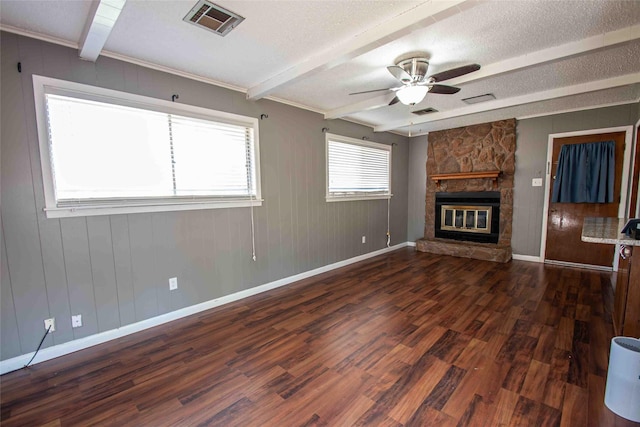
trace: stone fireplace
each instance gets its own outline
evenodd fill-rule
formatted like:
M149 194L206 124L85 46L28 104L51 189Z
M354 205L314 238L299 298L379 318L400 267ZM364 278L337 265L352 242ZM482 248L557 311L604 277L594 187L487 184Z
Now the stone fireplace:
M503 262L511 260L511 245L513 201L513 181L515 170L515 148L516 144L515 119L494 122L429 133L427 167L427 180L425 230L424 238L417 241L417 250L426 252Z

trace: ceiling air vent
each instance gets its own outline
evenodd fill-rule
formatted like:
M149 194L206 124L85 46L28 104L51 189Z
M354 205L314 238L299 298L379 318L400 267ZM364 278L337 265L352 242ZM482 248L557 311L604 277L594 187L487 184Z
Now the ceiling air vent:
M220 6L204 0L200 0L188 13L183 20L211 31L219 35L223 36L227 35L230 31L242 22L245 18Z
M417 115L426 115L426 114L438 112L439 111L431 107L430 107L419 110L411 112Z
M494 100L496 99L494 95L492 94L483 94L485 95L481 95L473 97L462 99L462 101L468 104L474 104L487 101Z

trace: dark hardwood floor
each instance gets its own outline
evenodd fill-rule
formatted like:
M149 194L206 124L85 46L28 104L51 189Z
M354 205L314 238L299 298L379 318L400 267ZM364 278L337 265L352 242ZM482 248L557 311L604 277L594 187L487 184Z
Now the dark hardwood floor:
M127 425L308 426L315 425L428 426L615 426L634 425L610 412L603 404L611 330L611 274L556 267L518 261L502 264L419 253L407 248L54 360L1 376L1 425Z

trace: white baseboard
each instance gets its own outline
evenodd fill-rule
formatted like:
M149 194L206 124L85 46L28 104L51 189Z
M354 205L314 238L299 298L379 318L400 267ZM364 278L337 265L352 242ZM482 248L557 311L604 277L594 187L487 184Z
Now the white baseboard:
M79 339L45 348L39 351L32 364L36 364L100 344L156 326L245 298L270 290L313 276L339 268L383 254L408 246L414 246L413 242L405 242L399 244L311 270L255 287L211 300L141 321ZM8 359L0 362L0 375L23 368L33 356L34 352Z
M416 242L412 241L408 241L410 242L406 242L406 245L410 247L416 247Z
M603 266L584 264L569 262L560 261L552 260L544 260L544 264L554 265L563 267L567 267L583 269L603 271L609 272L614 271L613 267L607 266Z
M538 256L522 255L516 254L512 254L512 258L515 260L525 261L541 263L544 261Z
M615 267L594 266L592 265L580 264L550 260L545 260L538 256L512 254L512 258L515 260L527 261L531 262L542 263L566 267L580 268L587 269L603 271L616 271Z

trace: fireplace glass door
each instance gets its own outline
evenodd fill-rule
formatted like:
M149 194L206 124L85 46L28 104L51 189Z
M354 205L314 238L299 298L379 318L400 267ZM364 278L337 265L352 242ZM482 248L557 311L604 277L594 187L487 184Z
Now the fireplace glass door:
M491 233L491 216L492 210L490 206L472 206L450 205L441 205L441 216L440 227L443 230L458 231L487 234Z

